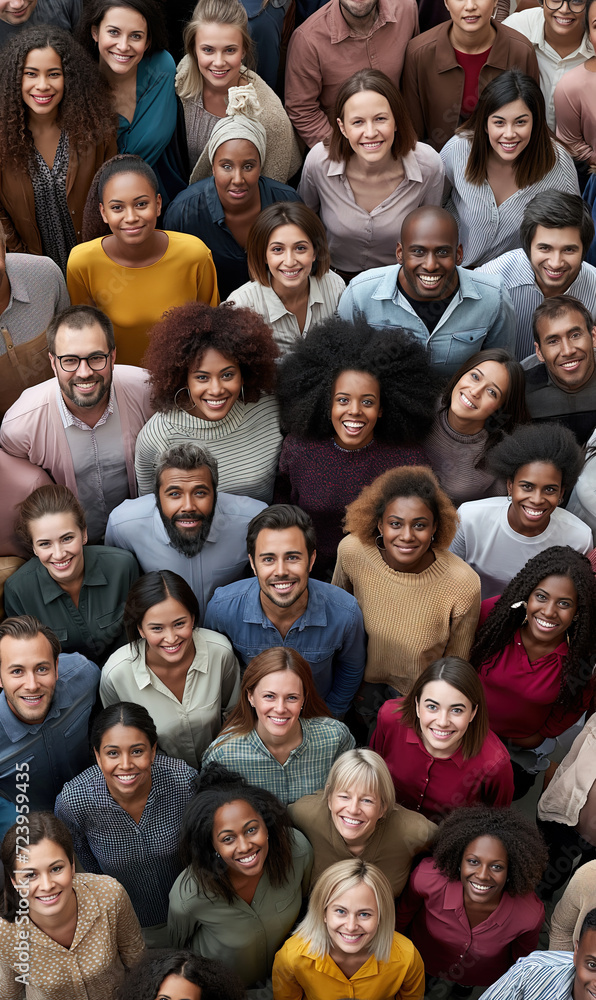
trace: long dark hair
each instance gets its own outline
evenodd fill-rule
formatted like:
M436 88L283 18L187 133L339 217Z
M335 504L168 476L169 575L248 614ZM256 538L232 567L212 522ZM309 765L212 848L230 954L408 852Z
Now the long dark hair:
M74 849L71 834L64 823L50 812L31 812L28 817L26 828L21 817L6 833L1 844L0 855L4 869L3 907L0 915L9 922L14 922L17 912L27 912L20 904L21 897L13 885L12 880L16 866L17 855L23 850L21 846L24 832L29 846L35 846L45 839L50 840L61 848L71 864L74 862Z
M75 33L77 40L96 61L98 60L98 47L92 36L91 27L99 27L110 8L117 7L128 8L137 12L146 20L149 44L145 55L149 56L168 47L168 38L161 6L156 0L85 0L83 7L83 12Z
M126 599L123 615L123 622L127 638L134 648L137 657L141 640L139 629L146 614L155 605L161 603L171 597L182 605L198 624L200 616L199 604L195 594L183 578L174 572L166 570L148 572L140 577L131 588Z

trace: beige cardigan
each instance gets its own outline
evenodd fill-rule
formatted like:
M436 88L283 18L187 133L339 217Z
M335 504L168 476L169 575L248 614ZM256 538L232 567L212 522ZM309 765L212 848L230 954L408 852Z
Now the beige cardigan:
M586 721L584 727L573 743L569 752L557 769L548 787L539 800L537 811L539 819L549 822L557 822L570 827L575 827L579 819L579 814L587 799L588 794L596 776L596 713Z
M561 898L554 909L551 919L549 938L549 950L573 951L574 942L578 940L582 924L587 913L594 908L596 901L596 861L592 861L581 866L573 876Z

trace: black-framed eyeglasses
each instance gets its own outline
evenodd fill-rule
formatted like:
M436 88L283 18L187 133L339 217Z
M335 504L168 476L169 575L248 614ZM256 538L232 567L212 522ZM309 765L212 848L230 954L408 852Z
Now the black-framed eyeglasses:
M103 353L97 352L85 357L80 357L72 355L54 356L59 362L62 369L66 372L73 372L77 371L83 361L87 363L90 369L94 371L102 371L106 366L110 353Z
M586 4L586 0L543 0L544 5L551 11L557 11L567 3L568 6L571 12L578 13L584 11Z

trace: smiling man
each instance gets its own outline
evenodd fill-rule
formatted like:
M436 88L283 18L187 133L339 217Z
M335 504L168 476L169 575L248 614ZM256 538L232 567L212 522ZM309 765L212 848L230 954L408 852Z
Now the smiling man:
M397 327L409 331L426 347L431 365L442 375L450 377L466 359L480 350L498 347L512 351L514 331L514 317L512 305L501 278L467 270L460 266L463 254L454 217L446 210L433 206L422 206L405 217L396 253L397 265L365 271L352 280L340 299L338 311L341 318L352 322L360 315L373 327Z
M155 492L133 500L127 500L111 512L106 531L106 544L126 549L134 553L144 572L168 569L182 576L195 592L201 611L201 624L207 603L216 589L239 579L248 567L248 556L245 542L247 525L266 505L252 498L217 492L218 476L217 462L210 452L192 443L185 443L171 448L162 455L156 469Z
M52 24L73 32L80 18L82 10L82 0L0 0L0 46L10 39L19 29L27 25L38 24Z
M503 280L515 309L516 336L515 353L520 362L535 351L532 324L534 311L546 298L568 294L578 299L596 316L596 268L585 262L594 234L594 225L589 207L579 195L554 190L541 193L529 202L525 210L520 230L523 249L512 250L481 266L475 273L499 275Z

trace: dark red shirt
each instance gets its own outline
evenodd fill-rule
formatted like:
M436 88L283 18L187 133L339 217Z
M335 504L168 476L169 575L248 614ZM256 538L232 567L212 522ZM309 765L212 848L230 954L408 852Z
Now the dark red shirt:
M465 119L472 113L478 103L479 78L481 70L488 60L492 47L478 54L470 54L454 49L455 54L458 64L464 69L465 77L461 108L461 116Z

